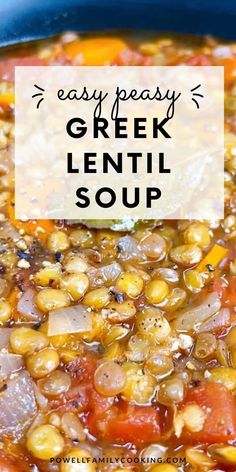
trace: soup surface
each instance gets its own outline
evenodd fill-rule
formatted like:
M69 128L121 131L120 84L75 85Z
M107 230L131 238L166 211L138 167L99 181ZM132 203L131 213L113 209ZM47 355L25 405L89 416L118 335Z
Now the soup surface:
M113 472L144 471L158 472L209 471L236 471L236 165L236 43L223 43L210 37L193 39L186 37L144 35L141 39L119 36L78 36L67 32L60 39L3 50L0 61L0 440L0 472ZM121 221L91 222L89 229L81 223L58 221L18 221L14 216L13 138L14 134L14 65L86 65L189 65L194 66L221 65L225 66L225 217L223 221L139 221L129 228Z

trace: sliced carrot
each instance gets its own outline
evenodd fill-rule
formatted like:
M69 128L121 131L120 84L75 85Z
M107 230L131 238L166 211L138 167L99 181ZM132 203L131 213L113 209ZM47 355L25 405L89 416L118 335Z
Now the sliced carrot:
M15 218L14 199L10 197L8 204L8 212L10 220L13 226L19 230L24 230L25 233L34 237L36 237L43 243L45 243L47 239L49 234L54 231L58 228L54 220L31 220L25 221L19 220Z
M14 95L15 94L11 93L0 94L0 107L4 110L8 110L8 109L13 107L14 103Z
M111 64L115 60L119 53L127 47L126 43L122 40L118 38L114 38L103 38L85 39L80 41L76 40L66 44L65 43L64 50L69 59L73 59L81 54L81 61L83 65L92 66L98 66L102 65Z
M11 82L14 82L15 72L15 66L38 66L45 65L45 60L38 58L40 57L34 56L25 56L23 57L19 57L3 58L0 62L0 80Z
M11 116L14 110L14 95L10 93L6 93L4 94L0 94L0 117L6 117Z
M228 251L229 250L222 246L221 245L215 244L209 252L199 264L196 269L198 272L202 272L206 271L208 266L211 266L214 270L217 266L223 259L227 255Z
M224 66L225 80L228 81L236 80L236 59L235 57L233 58L224 58L219 64Z

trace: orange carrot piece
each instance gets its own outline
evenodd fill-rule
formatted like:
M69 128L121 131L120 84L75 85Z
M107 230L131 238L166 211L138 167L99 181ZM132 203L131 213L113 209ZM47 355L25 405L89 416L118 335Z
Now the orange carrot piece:
M14 94L10 93L0 94L0 107L4 109L8 109L14 105Z
M0 116L10 115L13 113L14 107L14 95L10 93L9 94L5 93L7 94L0 94Z
M101 38L88 39L80 40L76 40L71 42L64 45L64 50L68 58L69 59L73 59L81 54L81 64L89 66L98 66L102 65L111 64L115 60L119 53L127 47L126 43L122 40L118 38L108 38L105 37Z
M224 65L225 80L228 81L236 80L236 59L235 57L233 58L226 58L221 61L220 65Z
M222 246L221 245L215 244L209 252L204 258L198 265L196 269L199 272L203 272L207 270L207 266L210 265L214 270L223 258L227 255L228 251L229 250Z

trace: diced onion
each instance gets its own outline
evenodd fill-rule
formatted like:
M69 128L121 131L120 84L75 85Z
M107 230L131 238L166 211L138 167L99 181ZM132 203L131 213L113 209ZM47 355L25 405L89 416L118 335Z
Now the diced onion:
M228 45L222 45L215 47L212 51L212 55L215 57L231 58L233 56L231 47Z
M13 329L11 328L0 328L0 350L4 349L8 347L8 345L11 333L13 332Z
M50 336L68 333L78 333L89 332L92 328L92 320L91 313L85 309L86 308L79 304L77 305L68 307L52 311L49 313L48 328L48 335Z
M174 322L174 327L179 331L197 331L200 325L207 320L212 316L218 311L220 310L221 306L221 302L219 296L217 292L213 292L209 294L201 304L191 308L186 308L176 313L176 318Z
M129 236L125 236L119 239L118 247L120 251L120 257L123 261L124 260L139 258L144 258L141 251L138 246L138 243L133 237Z
M35 291L31 289L27 289L23 294L19 300L18 304L17 305L17 311L28 321L39 321L41 320L43 315L41 314L36 305L34 301L34 298L36 293Z
M141 458L144 458L144 461L147 463L152 461L156 459L156 462L159 463L161 458L164 461L168 448L167 447L160 444L151 444L151 445L144 449L141 453Z
M107 283L107 282L112 283L115 281L122 271L121 265L116 262L113 262L100 268L91 268L88 272L87 274L90 280L90 284L93 286L101 286Z
M4 435L10 433L14 434L14 436L19 436L30 423L37 410L33 387L33 383L29 375L26 371L21 371L18 375L16 374L7 384L6 390L1 393L0 398L0 435Z
M10 221L7 221L2 224L1 223L0 235L1 239L6 240L8 239L13 240L19 239L19 233L11 223Z
M46 410L48 406L48 400L41 392L36 383L33 383L34 392L36 400L37 403L41 410Z
M23 363L22 356L17 355L8 353L0 353L0 379L4 379L6 378L13 373L14 373L18 371L23 367Z
M227 327L230 325L230 312L229 308L223 308L219 311L213 316L208 320L206 321L200 326L199 327L197 331L199 332L203 332L210 331L210 332Z

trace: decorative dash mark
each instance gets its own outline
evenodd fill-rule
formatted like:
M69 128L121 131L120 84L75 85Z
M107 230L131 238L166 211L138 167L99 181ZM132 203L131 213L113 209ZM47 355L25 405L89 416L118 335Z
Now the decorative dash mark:
M32 98L41 97L43 97L38 100L36 108L39 109L39 107L41 103L44 100L43 93L46 90L41 87L35 84L34 83L34 87L41 92L38 92L33 95L32 94Z
M200 107L200 106L196 98L195 97L205 98L203 97L205 96L199 93L195 93L197 89L198 90L201 86L201 84L198 84L198 85L190 90L192 93L192 99L191 97L192 101L196 104L197 109L201 108Z

